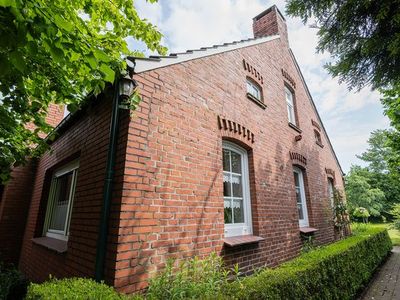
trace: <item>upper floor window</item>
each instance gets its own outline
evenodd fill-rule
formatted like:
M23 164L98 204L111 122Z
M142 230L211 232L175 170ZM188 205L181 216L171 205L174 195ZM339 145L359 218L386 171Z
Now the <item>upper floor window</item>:
M304 180L303 172L300 168L296 167L293 168L295 187L297 205L299 220L299 226L301 227L305 227L309 226L308 215L306 199L305 193Z
M285 93L287 108L288 115L288 119L289 123L293 123L291 124L297 125L295 114L295 110L294 97L293 93L290 89L285 86Z
M46 214L45 225L44 232L46 236L63 240L68 240L70 218L72 207L75 191L76 181L79 165L79 161L73 161L55 171L52 178Z
M232 143L223 141L223 185L224 207L225 237L244 235L252 234L251 210L250 203L249 181L248 168L248 158L246 150Z
M262 102L262 98L261 87L256 83L248 78L247 79L246 83L247 85L247 94L259 101Z
M319 131L314 129L314 134L316 143L320 146L323 147L321 136L321 135Z

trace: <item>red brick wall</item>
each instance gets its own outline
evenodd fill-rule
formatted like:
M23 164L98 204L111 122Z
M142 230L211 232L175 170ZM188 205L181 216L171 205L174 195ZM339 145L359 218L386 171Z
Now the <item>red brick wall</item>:
M12 176L15 180L12 180L5 186L2 194L0 194L0 261L17 265L18 263L22 240L25 228L25 223L27 216L34 178L35 163L31 162L25 166L21 166L13 169Z
M285 42L278 39L267 43L162 68L137 75L143 101L130 123L119 231L119 241L114 285L122 292L130 292L146 287L146 281L156 270L160 269L169 257L183 258L195 255L205 255L215 251L224 255L228 264L239 263L243 272L250 272L255 268L265 265L273 266L298 254L301 247L292 167L296 162L291 160L289 150L303 155L308 160L305 166L310 226L317 228L316 239L319 244L333 241L334 233L328 196L326 168L335 169L338 187L342 188L341 174L325 135L322 134L323 149L316 144L311 119L318 120ZM223 244L224 232L222 172L222 142L224 138L235 139L249 150L250 168L254 171L250 174L254 233L266 240L257 244L227 249ZM250 74L242 67L244 58L264 77L263 90L266 107L265 111L246 97L246 77ZM295 83L295 93L299 126L302 131L302 139L296 143L295 138L299 133L288 125L284 88L284 84L290 84L280 70L285 69ZM254 143L236 134L219 129L217 119L219 115L248 128L254 135Z
M101 97L97 100L83 112L84 116L78 117L66 132L51 145L52 151L44 155L38 162L36 175L33 185L33 190L22 249L19 267L28 278L34 281L42 281L47 279L50 274L57 277L74 276L93 276L100 214L102 203L105 168L109 137L109 130L111 115L111 101L111 97ZM70 232L67 253L60 254L32 242L32 238L42 236L42 231L49 186L49 180L54 169L75 157L79 157L79 166L75 196L71 215ZM120 137L117 155L116 179L114 186L115 191L112 208L114 211L119 198L121 186L120 179L124 166L123 162L126 140L127 113L123 113L122 122L120 128ZM107 264L106 279L110 282L113 277L115 244L112 236L108 242ZM115 220L111 219L110 227L116 227Z
M3 195L0 194L0 259L14 264L18 264L19 256L21 249L22 240L24 233L27 216L29 208L35 172L35 164L31 162L25 166L21 166L14 168L11 174L12 178L9 183L5 186ZM52 126L58 125L63 118L64 112L63 106L54 104L50 104L46 121ZM27 127L33 129L36 127L32 124L28 124Z

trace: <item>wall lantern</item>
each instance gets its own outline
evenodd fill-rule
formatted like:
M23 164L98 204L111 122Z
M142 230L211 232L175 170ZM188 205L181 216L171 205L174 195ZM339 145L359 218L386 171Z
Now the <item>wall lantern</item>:
M120 97L124 99L128 99L133 95L134 91L138 85L136 81L133 79L127 74L128 75L126 75L120 79L119 84L119 93Z

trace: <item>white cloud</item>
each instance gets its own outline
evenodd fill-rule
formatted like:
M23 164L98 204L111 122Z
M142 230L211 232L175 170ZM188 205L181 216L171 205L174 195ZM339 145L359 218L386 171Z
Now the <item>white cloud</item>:
M355 155L360 153L366 149L366 143L370 132L375 129L388 127L388 121L382 114L382 108L379 103L379 93L370 91L367 87L358 93L348 90L345 85L339 85L337 79L333 79L322 66L329 61L329 53L316 53L318 38L316 34L317 30L302 24L301 20L286 17L288 27L290 44L302 70L307 83L334 147L345 171L349 169L351 162L356 160ZM252 18L275 3L284 14L285 1L237 0L177 0L161 1L156 4L150 4L142 0L136 2L140 16L144 16L160 28L165 37L165 43L172 53L252 37Z

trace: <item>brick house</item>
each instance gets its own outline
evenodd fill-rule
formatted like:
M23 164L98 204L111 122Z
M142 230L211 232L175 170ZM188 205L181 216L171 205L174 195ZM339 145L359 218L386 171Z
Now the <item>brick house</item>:
M127 110L120 111L112 196L108 228L105 268L105 280L122 292L130 293L145 288L149 277L163 266L168 257L181 259L198 255L203 256L215 251L223 256L228 265L238 263L243 273L262 266L274 266L299 254L302 246L301 233L313 235L318 244L330 243L337 238L333 222L332 205L333 186L343 191L343 173L288 42L285 19L274 5L253 19L254 38L162 57L130 58L135 64L134 75L142 100L138 108L132 113ZM14 169L14 179L1 190L0 215L0 250L5 260L18 263L19 268L30 280L43 281L51 274L56 277L75 276L94 277L107 157L113 87L108 87L104 93L91 100L79 111L64 118L62 110L55 110L51 117L60 122L56 128L59 137L51 143L51 151L27 166Z

